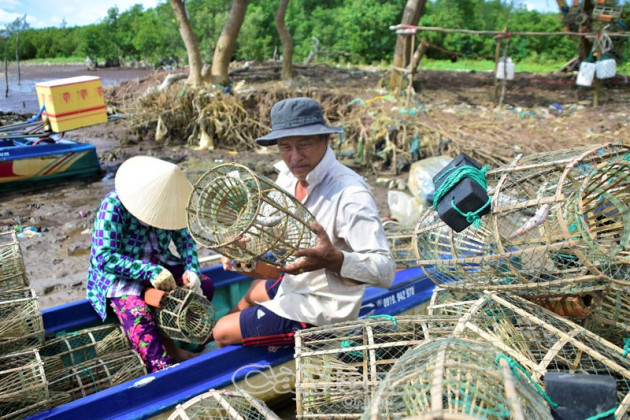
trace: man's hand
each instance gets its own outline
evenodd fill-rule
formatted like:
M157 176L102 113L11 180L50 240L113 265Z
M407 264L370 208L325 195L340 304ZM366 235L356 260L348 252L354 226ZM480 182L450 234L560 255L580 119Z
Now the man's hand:
M311 223L311 227L317 235L317 242L315 248L299 249L293 253L294 257L301 257L300 259L283 267L284 272L295 275L324 268L336 273L340 273L344 258L343 253L334 247L323 227L318 223Z

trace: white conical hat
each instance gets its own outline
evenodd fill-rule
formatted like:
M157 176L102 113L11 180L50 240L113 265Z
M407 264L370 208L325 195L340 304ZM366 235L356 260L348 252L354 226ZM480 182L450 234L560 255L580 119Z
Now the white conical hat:
M122 203L131 214L144 223L154 227L170 230L180 229L187 226L186 206L192 191L192 185L177 165L149 156L136 156L125 161L118 170L115 179L115 188Z

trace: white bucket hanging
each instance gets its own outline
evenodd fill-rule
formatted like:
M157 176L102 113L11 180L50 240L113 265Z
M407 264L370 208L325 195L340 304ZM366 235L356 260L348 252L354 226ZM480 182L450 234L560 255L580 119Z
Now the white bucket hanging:
M596 64L588 61L583 61L580 65L578 74L576 84L582 86L591 86L592 84L596 69Z
M596 64L596 78L601 79L611 78L615 76L616 72L616 63L614 59L603 56L601 61L600 59Z
M498 79L513 80L515 72L515 65L512 61L510 57L505 58L501 57L498 62L497 65L496 78Z

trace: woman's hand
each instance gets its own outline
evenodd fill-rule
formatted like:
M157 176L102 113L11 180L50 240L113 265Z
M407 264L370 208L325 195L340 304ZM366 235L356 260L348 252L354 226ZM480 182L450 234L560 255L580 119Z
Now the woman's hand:
M186 270L182 277L184 287L189 289L198 294L202 294L201 285L201 281L198 275L194 272Z

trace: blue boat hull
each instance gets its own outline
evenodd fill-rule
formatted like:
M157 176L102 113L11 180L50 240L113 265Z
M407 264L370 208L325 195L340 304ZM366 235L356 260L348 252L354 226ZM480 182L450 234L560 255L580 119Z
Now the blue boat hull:
M60 419L77 418L103 419L112 418L138 419L150 417L171 409L195 396L213 389L220 389L243 380L246 376L262 371L261 367L275 367L293 359L294 349L287 347L271 351L266 347L227 346L201 355L162 371L144 376L33 416L32 419L56 418ZM429 301L435 285L426 275L422 268L417 267L399 271L391 289L367 288L359 317L382 314L397 315ZM46 332L52 333L75 330L100 323L100 319L86 300L42 311ZM245 276L232 272L224 272L220 265L205 270L205 274L212 278L218 291L239 295ZM227 309L217 309L219 315Z

